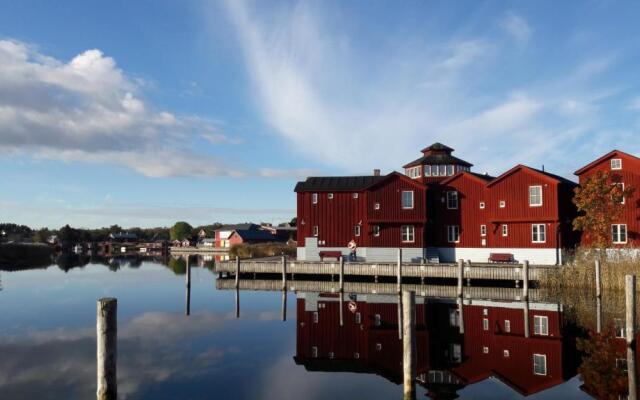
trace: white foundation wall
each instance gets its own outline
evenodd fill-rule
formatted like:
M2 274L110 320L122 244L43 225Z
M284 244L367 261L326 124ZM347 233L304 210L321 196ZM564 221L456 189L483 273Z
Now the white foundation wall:
M441 262L448 263L456 262L458 259L469 260L472 262L487 263L491 253L508 253L513 255L516 262L528 261L532 264L543 265L551 265L562 264L564 257L563 250L549 249L514 248L438 248Z
M329 247L317 245L317 238L305 238L306 247L297 247L297 259L303 261L320 261L319 251L340 251L344 257L348 257L352 251L346 247ZM357 249L356 253L357 261L380 262L397 262L398 252L398 248L379 248L363 247ZM404 262L420 263L425 256L427 249L420 248L402 248L402 258Z

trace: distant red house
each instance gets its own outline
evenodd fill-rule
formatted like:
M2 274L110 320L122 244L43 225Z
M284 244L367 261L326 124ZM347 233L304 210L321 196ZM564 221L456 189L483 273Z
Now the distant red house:
M564 253L576 245L578 240L570 224L576 214L572 199L575 183L559 176L519 164L497 178L470 172L471 164L452 155L453 148L437 143L422 150L423 156L405 165L405 175L393 172L385 176L378 175L349 177L311 177L297 185L298 260L319 260L319 251L339 251L346 255L350 253L346 245L353 239L358 245L357 260L376 261L395 261L398 248L402 248L404 261L440 260L448 263L461 259L487 263L492 253L509 253L517 261L527 260L537 264L561 264L564 260Z
M612 178L612 184L617 183L629 187L635 188L634 194L629 198L624 199L625 206L623 214L619 221L616 221L611 227L613 247L617 248L632 247L636 248L640 246L640 158L631 155L618 150L614 150L601 157L578 170L575 173L578 177L581 184L587 180L597 172L602 171L609 173ZM582 244L589 245L591 241L587 233L582 236Z
M275 234L270 231L258 229L235 229L228 238L229 247L230 246L241 244L255 244L260 243L283 242L287 240Z

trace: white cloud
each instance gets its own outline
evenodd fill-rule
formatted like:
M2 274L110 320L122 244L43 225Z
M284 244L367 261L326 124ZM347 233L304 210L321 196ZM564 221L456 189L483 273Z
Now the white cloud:
M189 147L195 133L207 134L215 130L209 122L195 117L181 116L162 110L157 111L140 96L140 84L117 67L115 60L96 49L84 51L66 63L47 56L20 41L0 40L0 154L26 154L33 157L69 161L95 162L121 165L150 177L183 176L215 176L219 175L242 176L241 172L234 170L206 155L197 153ZM234 141L219 133L229 142Z
M528 41L532 35L532 30L526 20L520 16L513 13L508 13L501 22L502 28L515 40L520 43L523 43Z

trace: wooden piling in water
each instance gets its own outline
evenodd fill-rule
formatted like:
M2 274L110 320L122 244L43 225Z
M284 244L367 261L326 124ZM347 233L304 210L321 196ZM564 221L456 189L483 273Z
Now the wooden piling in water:
M522 272L523 290L523 294L522 296L524 301L528 301L529 287L529 261L524 259L523 263Z
M282 321L286 321L287 316L286 311L287 313L287 292L288 291L284 290L282 292L282 300L281 315L281 319Z
M117 400L117 299L113 298L103 298L97 301L97 319L96 323L97 333L97 400Z
M235 312L236 318L240 319L240 291L238 286L236 286L235 293Z
M397 269L396 268L397 276L397 288L398 292L402 292L402 248L398 248L398 252Z
M240 260L238 256L236 256L236 262L235 281L235 287L238 288L239 288L240 270Z
M596 290L596 294L597 298L601 298L602 285L601 284L601 265L600 260L595 260L595 270Z
M186 306L185 313L188 317L190 315L190 311L191 283L191 270L189 257L187 254L186 261L186 274L185 278L186 290Z
M399 340L403 340L403 309L402 294L403 293L399 292L397 298L398 298L397 303L397 309L398 331L398 336Z
M282 256L281 260L282 266L282 290L285 291L286 291L287 287L287 282L286 284L287 278L287 261L285 256Z
M596 297L596 332L598 333L602 333L602 300L600 297Z
M345 264L344 257L342 256L340 256L339 261L339 287L341 291L344 289L344 270Z
M636 366L635 359L635 339L636 317L636 279L635 275L626 275L625 280L625 296L626 326L625 333L627 345L627 361L628 379L629 393L628 400L637 400Z
M403 315L403 362L404 400L415 400L416 396L416 367L417 363L416 336L416 323L415 318L416 314L415 291L405 291L402 293Z
M458 263L457 288L457 296L459 297L463 297L463 289L464 269L464 260L460 259L459 258Z
M344 271L345 263L344 256L340 256L339 261L340 266L339 267L339 322L341 327L344 326L344 306L343 302L344 292Z

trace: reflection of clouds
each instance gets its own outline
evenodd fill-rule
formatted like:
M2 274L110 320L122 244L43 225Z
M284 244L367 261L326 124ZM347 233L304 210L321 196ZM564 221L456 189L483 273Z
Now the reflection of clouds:
M224 320L222 315L209 312L194 313L189 319L180 314L153 312L143 314L122 325L119 330L118 341L118 386L121 399L125 399L139 391L143 386L170 379L175 380L192 378L209 373L212 368L217 367L228 353L236 353L241 350L234 348L225 349L208 347L196 352L191 349L189 341L206 336L222 329ZM96 362L95 357L95 328L82 328L74 329L69 328L27 333L23 336L0 337L0 399L31 398L48 399L75 398L82 399L95 397Z

